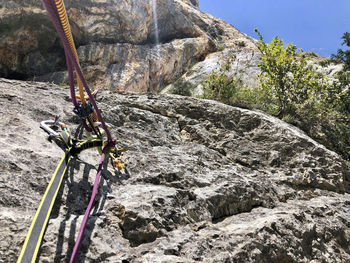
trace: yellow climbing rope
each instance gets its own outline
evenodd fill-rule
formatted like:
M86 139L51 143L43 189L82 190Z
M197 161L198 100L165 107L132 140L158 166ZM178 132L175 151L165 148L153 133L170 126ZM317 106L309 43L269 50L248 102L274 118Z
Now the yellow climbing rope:
M80 67L79 59L78 56L73 37L67 15L65 6L63 0L55 0L55 4L57 9L60 21L65 35L74 54L76 61ZM86 98L84 94L84 89L83 84L78 75L77 73L77 79L79 90L79 96L77 96L81 101L84 107L85 109L86 107ZM88 117L91 123L98 121L98 118L96 112L94 112Z

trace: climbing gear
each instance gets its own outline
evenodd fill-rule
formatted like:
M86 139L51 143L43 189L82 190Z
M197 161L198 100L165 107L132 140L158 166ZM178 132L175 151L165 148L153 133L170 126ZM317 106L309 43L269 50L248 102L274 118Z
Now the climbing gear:
M51 211L56 199L59 190L65 173L68 165L71 159L71 152L68 150L62 158L53 175L37 210L28 232L21 252L17 262L36 262L36 259L40 246L50 215Z
M45 120L47 121L42 121L40 126L51 136L57 140L61 140L66 145L67 149L52 177L35 215L29 230L20 255L17 262L35 262L40 246L49 218L66 170L72 157L87 149L98 147L100 149L103 145L103 141L99 139L80 140L75 138L72 138L68 131L67 126L61 122L57 122L60 126L61 130L57 129L57 131L53 128L55 121L53 120ZM92 204L95 198L102 170L102 166L107 152L114 162L118 159L118 166L112 166L123 174L125 169L125 165L121 157L122 152L126 151L127 147L124 143L122 148L115 147L111 149L105 143L102 153L97 175L94 184L94 188L87 211L84 216L84 219L73 251L72 258L74 259L79 246L86 223L92 207Z
M61 122L57 122L60 126L61 130L57 129L54 129L57 120L46 120L41 122L40 127L46 131L49 135L51 137L55 139L60 140L66 145L67 149L64 155L58 165L51 179L35 215L28 233L20 255L17 262L35 262L40 246L50 215L64 176L66 170L70 162L71 157L78 154L84 150L97 147L102 147L102 139L79 140L71 137L65 124Z
M89 116L90 115L95 111L94 108L89 101L88 101L85 106L85 108L83 104L79 104L77 108L76 106L73 110L73 112L81 118L84 119L88 118Z
M127 150L127 146L122 144L114 138L112 136L106 124L96 103L95 99L98 89L93 92L91 92L80 67L79 61L63 0L43 0L44 5L63 44L68 71L70 91L70 98L74 106L73 112L79 116L83 126L86 130L90 139L86 140L80 140L72 137L69 132L67 126L62 122L58 122L58 117L54 120L45 120L40 123L40 127L46 131L49 135L49 139L53 139L62 143L66 151L55 171L47 188L33 220L17 262L35 262L49 217L63 179L66 170L73 155L77 155L82 151L91 148L97 147L101 156L92 192L88 206L85 212L73 250L70 260L71 263L75 262L76 257L88 218L96 196L103 166L106 156L110 157L114 168L122 172L125 172L125 164L121 157L122 153ZM75 89L74 71L75 71L79 90L79 94L76 94ZM96 137L90 135L91 131L95 133ZM106 135L106 140L102 137Z
M125 165L120 157L116 157L118 158L114 158L114 160L112 160L113 164L113 167L116 169L123 171L125 170Z
M53 130L51 126L48 125L54 125L56 123L56 119L55 121L53 120L45 120L40 123L40 128L44 129L45 131L49 133L50 136L54 137L58 137L60 135L54 130ZM64 123L60 123L61 126Z
M76 98L75 93L73 70L75 70L77 75L77 79L79 88L79 97L84 107L86 107L87 102L86 102L84 94L84 90L85 90L91 103L95 110L93 114L89 115L89 119L90 125L95 121L101 121L101 127L105 130L108 140L109 144L113 147L113 142L115 139L111 136L110 132L107 127L96 103L93 94L90 89L85 79L81 70L76 50L66 12L63 0L43 0L45 6L47 10L63 44L65 52L67 63L71 94L71 97L73 101L75 108L78 108L78 102ZM85 122L86 125L85 119L82 120L84 127L86 127ZM93 124L90 131L94 129Z
M122 153L128 150L128 145L121 143L118 141L117 140L116 145L120 145L120 147L115 147L112 149L110 149L109 155L114 169L119 171L123 173L125 172L126 166L122 158Z

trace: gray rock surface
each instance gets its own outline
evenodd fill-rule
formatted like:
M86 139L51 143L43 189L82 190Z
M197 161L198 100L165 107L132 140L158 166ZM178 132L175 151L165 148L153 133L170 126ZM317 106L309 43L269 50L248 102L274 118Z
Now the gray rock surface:
M191 91L192 96L199 96L203 95L203 89L202 84L208 77L211 73L218 73L220 68L221 68L229 61L231 61L229 69L224 71L225 74L229 76L234 76L241 79L244 83L244 84L254 88L258 85L258 75L261 71L257 66L260 62L259 58L262 54L255 50L246 50L238 51L231 48L227 48L222 51L211 53L202 61L195 64L180 77L183 81L191 83L193 87ZM171 83L159 92L162 94L172 93L174 87L174 83Z
M258 112L241 109L210 101L178 96L160 95L121 95L104 90L97 101L113 134L131 146L125 155L130 175L116 174L109 168L104 171L99 190L99 194L89 221L78 262L287 262L349 262L350 222L349 168L339 156L312 140L299 130L277 119ZM47 141L45 132L39 129L39 122L59 114L74 134L78 121L71 111L67 88L44 83L24 82L0 79L0 189L0 262L14 262L18 255L33 216L53 172L63 152L54 144ZM41 247L39 262L67 262L90 194L98 160L98 151L88 150L74 159L68 170Z
M199 10L198 1L182 0L154 0L155 4L156 16L151 0L136 1L132 0L65 0L66 6L76 44L80 55L84 54L82 60L82 65L89 82L97 86L101 86L101 79L105 80L103 86L112 89L116 87L122 90L143 92L151 90L157 90L175 80L189 69L194 63L202 60L209 54L217 50L216 43L238 50L246 49L251 50L256 48L252 39L241 33L237 29L225 22ZM43 81L53 81L58 84L67 81L63 49L45 10L41 2L32 0L18 1L11 0L0 2L0 34L0 77L15 78L19 79L32 78ZM157 23L158 33L156 32L155 16ZM93 60L96 56L104 59Z

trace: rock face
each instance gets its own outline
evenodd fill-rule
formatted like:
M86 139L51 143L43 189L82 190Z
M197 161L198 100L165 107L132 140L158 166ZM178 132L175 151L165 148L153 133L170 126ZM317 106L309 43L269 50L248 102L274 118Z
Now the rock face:
M78 262L321 262L349 262L350 220L349 169L340 157L309 138L301 131L279 120L261 113L232 107L215 102L186 97L162 95L119 95L105 90L97 100L113 134L131 146L125 155L130 175L116 174L112 169L105 169L100 185L98 196L85 233ZM57 146L46 140L46 135L39 127L39 122L59 114L74 135L77 126L68 99L68 89L50 84L24 82L1 79L0 84L0 146L0 208L0 262L14 262L18 256L33 216L55 167L63 153ZM39 262L66 262L69 257L89 198L98 160L98 152L90 149L73 160L68 170L41 246Z
M227 49L209 54L204 60L197 63L180 77L180 79L191 84L192 88L190 91L193 97L194 96L200 97L203 93L202 83L207 79L209 75L215 72L218 73L219 69L224 67L227 61L231 61L228 69L223 71L226 75L231 76L238 77L247 85L253 88L258 84L258 74L261 72L257 65L261 62L259 58L261 56L260 52L253 50L246 50L238 51L232 48L227 48ZM177 82L170 84L160 91L162 94L171 93Z
M202 60L209 54L217 50L218 43L234 50L256 50L255 44L252 40L227 23L199 10L199 4L197 0L106 0L102 1L92 0L65 0L66 5L74 36L83 67L89 82L98 87L117 88L122 90L143 92L152 90L156 91L177 79L197 62ZM0 77L25 79L31 78L59 83L67 81L63 49L45 10L41 2L32 0L18 1L12 0L0 3L0 12L1 16L0 25Z

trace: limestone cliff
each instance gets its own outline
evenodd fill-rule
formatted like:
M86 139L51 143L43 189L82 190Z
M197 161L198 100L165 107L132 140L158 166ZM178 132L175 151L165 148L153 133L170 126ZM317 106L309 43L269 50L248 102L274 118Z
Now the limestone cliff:
M309 138L300 130L263 113L232 107L211 101L165 95L120 95L105 90L97 100L114 135L131 146L126 155L130 175L115 174L110 168L104 171L99 190L99 194L87 227L78 262L276 262L349 262L350 220L349 169L340 157ZM0 210L0 262L15 262L34 214L51 176L63 152L60 148L46 139L47 135L39 127L39 122L59 114L72 133L76 132L78 120L74 117L68 97L68 88L50 84L0 79ZM72 250L79 226L90 195L99 157L97 151L89 150L76 157L69 167L52 214L40 251L39 262L66 262Z
M125 155L130 175L117 173L106 163L97 198L84 237L78 262L276 262L350 262L349 244L350 240L350 169L341 157L308 137L300 130L277 119L259 112L233 107L216 102L172 95L151 95L144 92L157 92L180 77L197 85L217 66L219 61L234 55L236 59L229 74L244 68L246 81L254 82L259 55L254 40L227 23L201 11L198 0L65 0L82 67L91 86L105 88L98 96L98 103L113 134L131 147ZM0 262L15 262L18 256L34 214L52 174L63 153L59 147L47 140L47 135L39 127L39 122L59 114L73 134L79 134L78 120L72 112L67 87L41 82L27 82L0 78ZM60 83L67 82L63 49L40 0L0 0L0 77L39 80ZM77 232L90 196L99 156L96 150L88 150L74 158L67 171L50 219L40 251L38 262L67 262L72 251ZM337 68L325 68L327 74L332 74Z
M98 87L140 92L151 91L156 91L174 81L188 70L197 62L202 60L209 54L217 50L219 45L238 51L247 50L255 50L254 41L227 23L199 10L198 0L144 0L140 1L128 0L65 0L66 6L83 68L89 82ZM37 79L59 83L67 82L67 75L65 69L64 54L60 43L41 1L28 0L22 1L9 0L0 2L0 34L0 77L23 79ZM158 27L158 34L154 29ZM156 4L154 9L152 3Z

